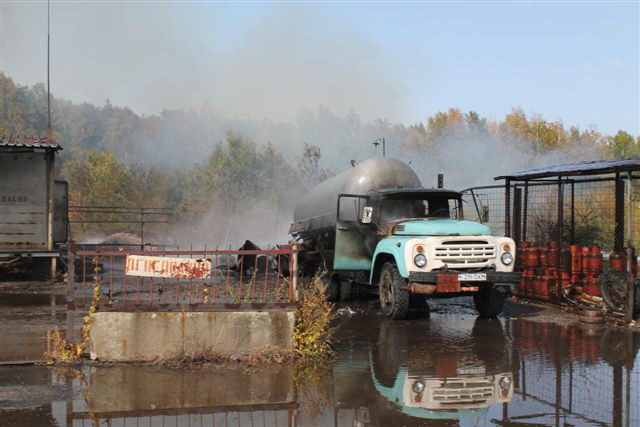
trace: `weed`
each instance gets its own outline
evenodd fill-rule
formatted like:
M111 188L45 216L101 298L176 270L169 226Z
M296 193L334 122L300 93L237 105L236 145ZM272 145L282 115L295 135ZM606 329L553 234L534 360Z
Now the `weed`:
M334 328L330 325L335 316L332 305L328 302L324 287L322 285L322 276L327 273L322 272L316 275L308 282L302 282L299 290L300 297L295 312L294 345L296 353L303 357L324 357L332 354L331 346Z

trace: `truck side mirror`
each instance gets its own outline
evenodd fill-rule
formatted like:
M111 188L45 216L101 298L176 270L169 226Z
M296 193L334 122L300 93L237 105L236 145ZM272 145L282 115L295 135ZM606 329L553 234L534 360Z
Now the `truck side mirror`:
M489 214L489 206L485 205L483 205L482 208L482 222L484 223L488 222L490 217Z
M368 206L365 206L363 210L361 221L364 224L370 224L372 220L373 208Z

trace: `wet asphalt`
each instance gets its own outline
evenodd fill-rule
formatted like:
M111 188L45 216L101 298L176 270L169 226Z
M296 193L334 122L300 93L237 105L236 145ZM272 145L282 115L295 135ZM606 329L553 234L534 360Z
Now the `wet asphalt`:
M380 314L374 300L366 299L339 306L334 360L312 366L275 366L220 368L174 368L155 366L91 366L68 368L22 365L0 366L0 426L82 426L87 425L184 426L404 426L439 425L482 426L487 425L522 426L553 425L640 426L640 333L609 325L580 323L576 316L540 306L511 302L497 319L479 319L469 298L430 301L430 314L416 313L407 321L389 321ZM26 291L0 289L0 362L39 359L46 345L46 331L64 323L63 298L52 301L49 296L28 287Z

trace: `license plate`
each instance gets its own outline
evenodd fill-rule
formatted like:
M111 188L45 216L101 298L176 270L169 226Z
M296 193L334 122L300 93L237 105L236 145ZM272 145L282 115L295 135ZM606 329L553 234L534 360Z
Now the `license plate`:
M458 275L459 280L462 281L486 281L487 279L487 274L485 273L463 273Z
M466 368L458 368L456 372L460 375L484 375L485 371L484 367L470 367Z

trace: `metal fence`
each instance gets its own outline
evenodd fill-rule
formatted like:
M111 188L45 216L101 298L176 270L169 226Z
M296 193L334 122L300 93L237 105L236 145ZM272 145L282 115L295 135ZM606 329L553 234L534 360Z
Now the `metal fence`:
M632 176L635 186L628 185L628 179L586 177L577 179L563 179L561 186L554 181L519 183L513 182L507 187L503 185L481 186L467 189L462 192L465 205L465 219L486 223L494 234L511 236L517 241L549 241L558 239L557 229L560 224L562 231L562 240L566 243L588 245L596 244L606 251L621 251L625 244L624 227L629 227L634 247L640 240L640 211L636 205L640 199L639 176ZM630 209L616 205L616 191L625 195L617 200L628 200ZM562 205L562 223L557 222L559 200Z
M518 244L517 269L523 272L523 279L518 291L520 296L574 306L581 305L603 308L613 313L624 314L631 320L634 284L626 276L629 267L635 278L637 271L637 260L634 249L640 240L640 187L637 181L640 177L630 174L626 176L616 175L594 176L524 181L510 181L505 185L475 187L463 191L465 218L487 224L494 234L512 237Z
M73 311L87 311L93 303L97 311L231 311L254 310L280 310L293 308L297 301L297 245L285 245L269 250L153 250L139 250L128 247L102 247L89 250L78 250L71 242L68 252L67 309L67 330L73 330Z

